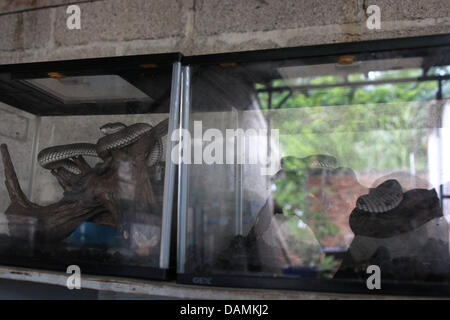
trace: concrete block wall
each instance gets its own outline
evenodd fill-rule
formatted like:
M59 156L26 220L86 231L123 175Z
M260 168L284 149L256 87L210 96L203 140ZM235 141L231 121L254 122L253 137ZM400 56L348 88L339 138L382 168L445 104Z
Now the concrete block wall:
M186 55L272 48L386 38L391 38L446 33L450 32L450 6L448 0L429 0L425 1L405 0L237 0L7 0L0 0L0 64L7 63L54 60L181 51ZM381 8L381 30L369 30L366 26L366 8L374 3ZM81 10L81 30L69 30L66 25L68 4L78 4Z

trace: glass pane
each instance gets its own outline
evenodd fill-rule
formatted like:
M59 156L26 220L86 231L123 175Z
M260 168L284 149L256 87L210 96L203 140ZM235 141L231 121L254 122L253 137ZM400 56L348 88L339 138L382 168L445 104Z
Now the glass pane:
M109 102L118 101L151 100L148 96L140 90L119 76L117 75L99 75L97 76L79 76L58 78L43 78L26 80L27 83L59 98L65 102L98 102L102 101Z
M51 109L47 116L40 116L19 110L21 103L14 107L0 103L0 141L2 145L3 164L0 176L0 264L16 265L64 270L70 265L79 265L83 273L100 273L154 278L166 277L160 269L161 248L168 248L170 243L161 244L165 171L166 167L165 153L170 112L171 66L167 65L149 70L132 69L123 71L122 75L80 76L57 79L37 79L28 81L32 85L70 102L90 101L86 106L87 114L65 115L66 106L59 103L43 109L33 109L38 115ZM8 84L16 87L25 105L29 98L42 97L34 89L24 88L22 80L11 80ZM147 100L142 104L127 104L127 100ZM14 172L18 177L19 184L15 183ZM13 164L9 167L7 153ZM5 97L0 92L0 101ZM159 99L149 99L150 95ZM143 91L150 92L148 97ZM8 188L3 184L6 179Z
M190 131L193 143L188 182L188 216L185 273L214 276L233 275L298 280L299 287L302 279L328 279L361 280L361 290L366 289L367 267L374 264L380 267L383 280L423 283L450 281L449 231L448 222L450 215L447 198L450 191L450 173L449 164L450 102L442 92L448 92L446 74L424 76L431 67L446 70L450 64L450 56L443 55L447 50L426 49L355 55L348 64L341 64L342 57L312 58L236 64L233 68L210 65L195 66L193 74Z
M450 98L450 82L448 79L447 81L443 81L442 84L442 93L443 97L448 98Z

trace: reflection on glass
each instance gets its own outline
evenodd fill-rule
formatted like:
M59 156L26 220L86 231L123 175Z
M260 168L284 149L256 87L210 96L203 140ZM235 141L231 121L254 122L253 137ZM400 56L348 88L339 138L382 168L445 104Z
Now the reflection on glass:
M450 74L450 66L435 66L430 68L427 74L429 76L449 76Z
M355 61L348 66L335 63L300 60L242 64L226 70L210 66L199 66L193 81L193 100L191 108L191 121L201 121L204 130L213 129L225 135L226 130L260 130L264 138L258 143L247 142L244 149L246 154L259 153L265 161L254 163L196 163L189 166L189 199L185 272L216 275L227 274L326 279L367 279L366 267L373 264L379 265L386 280L450 282L449 232L448 228L449 210L447 198L450 193L450 151L450 102L446 99L448 62L450 57L388 57L387 53L378 59ZM272 162L276 163L276 171L269 175L262 175L260 169ZM219 153L228 154L239 147L222 145ZM200 145L207 149L212 139L203 139ZM220 90L211 83L221 83Z
M448 81L442 81L442 96L446 98L450 98L450 80L446 80Z
M61 78L48 78L32 79L26 80L27 83L55 96L67 103L72 102L97 102L108 101L106 102L118 101L151 100L148 96L140 90L119 76L115 75L95 75L93 76L77 76Z

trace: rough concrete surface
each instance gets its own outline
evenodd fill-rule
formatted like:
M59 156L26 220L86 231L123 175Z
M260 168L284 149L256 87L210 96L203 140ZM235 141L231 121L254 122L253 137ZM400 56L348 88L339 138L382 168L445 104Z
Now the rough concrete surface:
M364 0L250 0L246 1L232 0L112 0L40 0L0 0L0 63L9 63L154 53L159 53L180 51L186 55L260 49L389 38L448 33L450 29L450 6L447 0L414 1L410 0L377 0L369 2ZM81 10L81 30L69 30L66 25L68 4L78 4ZM367 15L366 10L370 4L377 4L381 10L381 30L369 30L366 26Z

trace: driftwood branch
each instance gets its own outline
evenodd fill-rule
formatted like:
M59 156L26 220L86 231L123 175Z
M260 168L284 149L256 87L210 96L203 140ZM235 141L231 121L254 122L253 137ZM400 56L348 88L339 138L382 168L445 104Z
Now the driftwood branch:
M5 175L6 181L5 179L5 184L7 188L11 201L22 205L27 206L33 207L35 205L29 201L21 189L10 155L7 148L7 144L0 145L0 150L4 167Z

